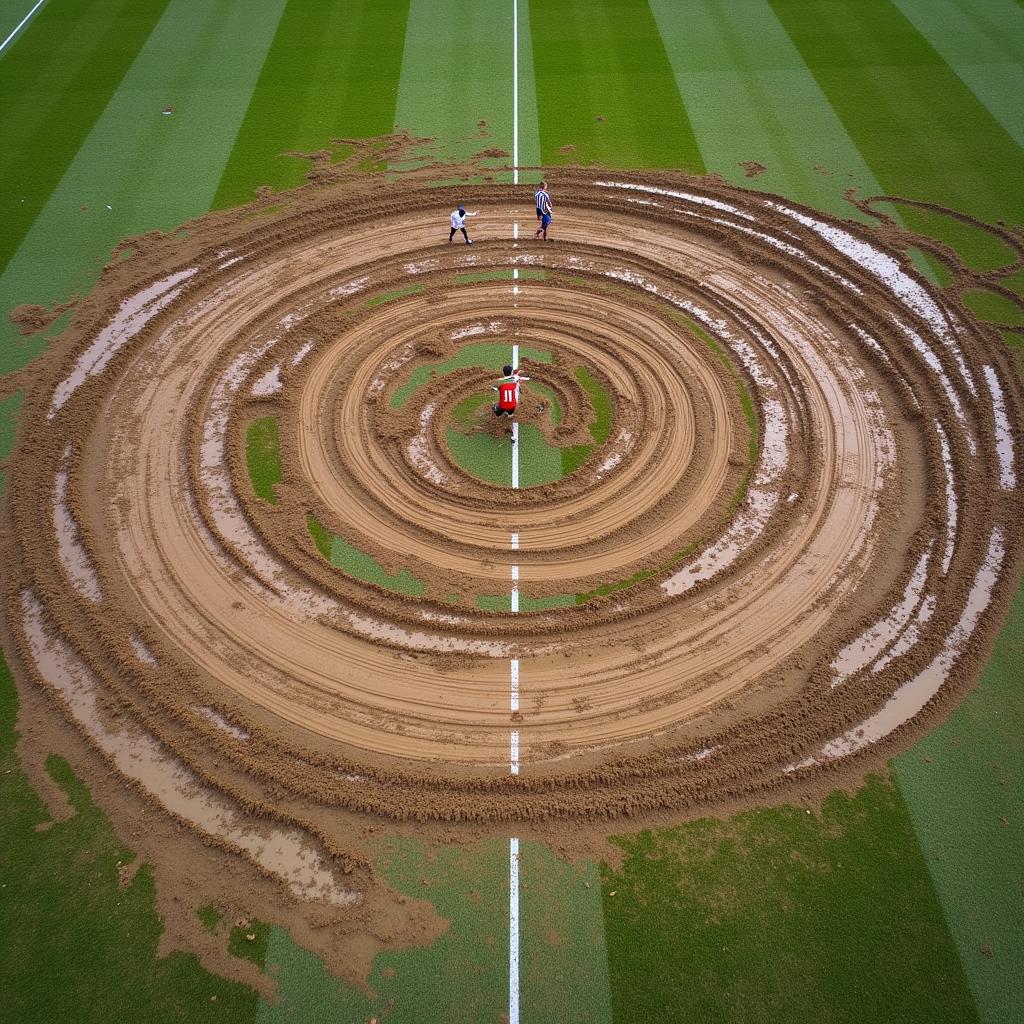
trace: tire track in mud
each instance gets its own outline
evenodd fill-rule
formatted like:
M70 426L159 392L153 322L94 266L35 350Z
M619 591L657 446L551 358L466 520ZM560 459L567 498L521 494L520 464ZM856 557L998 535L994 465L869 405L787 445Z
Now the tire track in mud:
M32 444L19 446L4 499L5 631L19 653L19 673L63 700L40 651L58 642L78 660L104 713L150 737L204 785L292 825L317 820L326 850L341 849L341 812L479 826L674 813L861 773L948 711L973 681L1019 566L1021 389L992 330L974 320L952 291L936 292L898 254L912 240L890 224L871 230L708 178L560 172L558 241L513 240L511 224L530 219L530 196L490 183L463 186L458 195L481 209L473 249L437 244L449 192L412 173L394 182L322 172L314 185L187 225L187 233L136 239L77 312L22 413ZM417 367L438 363L472 341L512 339L556 357L527 371L558 394L565 416L558 428L523 406L556 447L589 442L590 409L573 371L584 365L613 397L611 432L577 471L556 483L513 491L481 482L456 464L444 439L454 405L490 383L489 371L470 367L432 378L397 409L389 399ZM427 585L417 600L348 577L318 554L306 526L310 515L393 571L404 566ZM252 496L244 465L244 428L257 414L278 419L285 476L273 507ZM554 612L482 613L474 598L506 589L513 562L529 597L585 594L632 579L634 584ZM508 658L530 658L530 688L513 720L508 707ZM513 313L506 292L514 268L544 271L543 279L522 277ZM517 729L524 775L508 775L509 729ZM522 530L529 538L513 555L507 537Z

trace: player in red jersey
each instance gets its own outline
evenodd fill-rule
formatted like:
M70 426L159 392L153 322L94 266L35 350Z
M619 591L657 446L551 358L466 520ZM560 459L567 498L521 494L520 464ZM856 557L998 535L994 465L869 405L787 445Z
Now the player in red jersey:
M493 406L494 415L498 417L505 416L514 417L518 404L520 383L531 379L521 374L518 369L514 370L511 365L505 365L502 370L503 376L497 385L491 388L498 393L498 400Z

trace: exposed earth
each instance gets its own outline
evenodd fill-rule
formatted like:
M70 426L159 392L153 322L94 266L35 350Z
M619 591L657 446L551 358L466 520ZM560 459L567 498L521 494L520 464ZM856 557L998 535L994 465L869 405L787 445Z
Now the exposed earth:
M708 177L559 170L551 243L535 242L532 188L488 183L439 188L440 169L385 180L322 166L312 185L125 244L34 374L21 425L34 442L18 446L3 499L4 635L38 729L87 739L98 772L197 836L237 853L302 904L355 905L368 889L352 823L409 819L476 833L514 821L599 832L610 818L674 815L863 775L948 713L976 677L1015 582L1020 551L1021 386L993 329L977 321L957 297L978 282L948 251L885 220L870 229ZM586 452L561 479L515 490L475 475L452 451L450 427L469 398L481 396L473 428L504 438L487 413L486 395L499 366L435 369L483 339L550 355L549 362L525 355L522 416L549 448ZM424 587L415 597L353 578L327 561L311 533L311 519L393 572L404 569ZM277 420L283 473L273 505L254 495L245 465L245 429L260 416ZM473 247L445 244L447 211L461 198L474 210ZM951 268L953 288L935 289L904 254L911 245ZM611 398L611 419L599 440L580 368ZM510 593L514 580L528 601L520 611L485 610L483 598ZM432 928L404 922L377 939L406 942ZM21 311L27 328L46 326L47 310ZM518 675L518 711L509 705L511 661ZM517 738L519 774L509 773L511 733ZM1020 257L1020 238L992 228Z

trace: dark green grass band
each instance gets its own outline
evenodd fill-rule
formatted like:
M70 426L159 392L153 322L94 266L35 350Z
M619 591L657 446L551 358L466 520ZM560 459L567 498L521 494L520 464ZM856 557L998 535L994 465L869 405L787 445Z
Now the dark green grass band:
M704 819L672 829L616 838L625 855L621 869L603 868L602 886L615 1021L733 1021L804 1024L808 1021L964 1024L977 1019L971 995L904 805L895 786L875 777L852 798L841 792L828 797L819 815L795 806L747 812L727 820Z
M0 179L5 185L0 191L0 274L6 266L112 96L167 5L168 0L65 0L45 4L0 60Z
M255 189L266 184L279 191L301 184L308 168L306 162L286 154L320 151L335 137L376 137L393 131L396 92L401 68L408 4L405 0L342 0L330 3L310 3L305 0L290 0L283 15L213 203L215 208L226 208L252 200Z
M646 0L600 0L584 5L576 0L530 0L530 15L533 28L533 52L542 163L594 163L622 167L682 167L698 173L705 169L659 32ZM552 196L557 209L557 189Z

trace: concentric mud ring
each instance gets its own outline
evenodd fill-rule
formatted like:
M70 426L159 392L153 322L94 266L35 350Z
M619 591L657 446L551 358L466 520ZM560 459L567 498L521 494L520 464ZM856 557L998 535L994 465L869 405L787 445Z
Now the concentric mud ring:
M597 178L577 172L562 181L557 243L533 243L530 199L495 184L460 190L482 212L473 249L436 243L447 195L411 180L384 185L354 205L349 183L325 184L189 226L187 235L139 240L133 256L112 266L53 357L51 385L25 416L36 445L12 466L7 609L27 671L59 692L73 716L82 687L217 787L286 816L297 799L399 817L484 821L620 814L691 806L774 788L825 765L863 763L951 704L979 662L1018 561L1021 393L992 336L869 229L707 179ZM476 428L487 434L486 392L496 370L462 357L482 339L520 345L540 391L525 390L523 413L549 452L587 449L563 476L514 491L473 471L451 446L456 411L480 394ZM244 464L244 429L258 415L276 418L285 473L273 506L253 495ZM414 598L341 571L317 549L311 521L393 572L404 569L423 586ZM483 600L509 591L513 564L534 611L512 615ZM581 379L611 398L607 427L596 436L593 399ZM509 716L509 658L522 664L520 711ZM518 730L522 774L508 778L509 729ZM51 495L53 516L38 516L38 494Z

